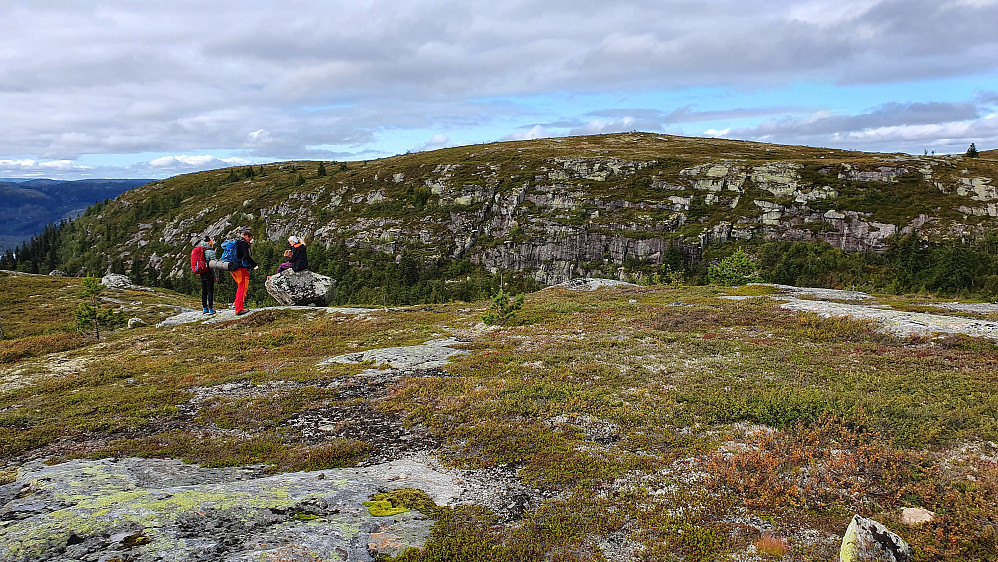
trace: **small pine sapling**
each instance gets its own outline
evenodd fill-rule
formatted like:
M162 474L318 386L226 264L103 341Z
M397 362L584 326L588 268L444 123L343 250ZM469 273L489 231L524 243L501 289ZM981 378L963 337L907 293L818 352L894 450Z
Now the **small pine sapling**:
M500 288L498 292L491 297L491 304L486 313L482 317L484 323L488 325L505 324L513 319L518 311L522 308L524 301L524 293L513 295Z
M101 298L103 287L100 280L94 277L88 276L83 279L80 296L83 301L76 308L74 312L76 320L77 330L81 333L89 333L92 329L95 339L100 339L100 326L111 328L117 327L125 323L122 314L116 312L112 309L102 305Z

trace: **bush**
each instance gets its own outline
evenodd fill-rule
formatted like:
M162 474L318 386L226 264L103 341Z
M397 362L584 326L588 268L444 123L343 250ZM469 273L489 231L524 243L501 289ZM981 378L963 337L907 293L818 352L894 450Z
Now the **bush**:
M524 301L524 294L521 293L514 296L507 293L501 287L498 292L491 297L492 303L486 313L482 318L485 323L489 325L500 324L506 324L515 317L517 311L521 309Z
M711 284L726 285L742 285L754 282L761 282L762 278L758 274L757 264L740 248L731 255L723 259L718 265L710 267L708 271L708 279Z

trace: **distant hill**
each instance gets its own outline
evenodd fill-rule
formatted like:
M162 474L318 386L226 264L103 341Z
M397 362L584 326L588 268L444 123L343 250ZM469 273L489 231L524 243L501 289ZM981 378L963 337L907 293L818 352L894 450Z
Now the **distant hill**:
M148 179L94 179L71 181L12 178L0 180L0 253L13 248L41 232L47 224L76 217L89 206L97 202L113 198L128 190L153 181Z
M499 271L542 286L588 275L655 283L677 278L706 283L709 267L743 245L756 260L766 281L795 285L874 286L880 289L998 294L998 239L988 242L998 229L998 161L985 156L890 154L644 133L639 132L471 145L360 162L286 162L201 172L154 181L94 207L64 229L38 241L13 268L40 273L56 268L73 275L124 272L137 281L196 292L189 264L190 245L207 233L221 239L251 225L257 234L253 252L262 266L258 276L274 271L291 234L307 239L310 268L337 279L338 302L376 304L465 300L487 294ZM253 284L250 295L261 303L268 297L261 282Z

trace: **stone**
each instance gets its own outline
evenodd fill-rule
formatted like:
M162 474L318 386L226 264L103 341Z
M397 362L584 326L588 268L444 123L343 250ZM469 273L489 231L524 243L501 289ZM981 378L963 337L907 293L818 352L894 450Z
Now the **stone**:
M617 280L598 278L577 278L552 286L559 288L577 291L593 291L602 288L633 287L638 287L638 285Z
M265 283L266 290L279 304L290 306L327 306L329 299L329 294L336 283L334 279L309 271L294 272L287 270L281 273L271 276Z
M127 275L110 273L101 278L101 283L108 288L123 289L131 289L135 286Z
M350 353L322 360L318 365L323 366L340 363L348 364L353 363L371 362L377 365L385 365L392 369L403 370L401 371L439 368L448 365L451 356L467 354L467 351L453 348L452 346L464 343L454 338L442 338L428 341L421 345L373 349L365 351Z
M257 467L208 469L177 460L120 458L91 461L77 460L52 466L39 463L23 468L16 481L0 487L0 513L4 517L0 541L0 559L39 562L67 560L119 560L184 562L194 560L344 560L374 562L373 553L397 554L408 547L421 547L430 536L431 520L415 511L393 516L373 517L362 503L381 490L396 488L387 478L403 469L410 476L405 485L425 492L439 505L454 505L461 499L481 501L478 491L494 487L485 479L469 497L469 487L453 485L456 474L467 480L467 472L446 469L422 460L405 460L359 468L328 469L329 477L320 480L308 472L265 474Z
M897 535L878 522L861 516L857 514L853 518L845 533L840 549L840 562L864 562L873 561L896 562L913 562L913 556L910 546Z
M922 508L903 508L900 520L904 525L914 526L933 521L935 517L935 513L929 510Z
M66 277L67 275L65 272L57 269L51 271L48 275L50 276L59 277Z
M141 319L142 318L135 317L128 319L127 326L129 329L138 327L146 325L146 322Z

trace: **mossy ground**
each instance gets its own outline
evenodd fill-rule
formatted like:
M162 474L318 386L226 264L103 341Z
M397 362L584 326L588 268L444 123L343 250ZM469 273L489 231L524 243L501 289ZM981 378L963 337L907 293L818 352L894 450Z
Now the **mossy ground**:
M992 560L998 552L994 528L998 521L998 378L998 345L985 340L963 337L901 339L877 332L871 324L787 312L765 295L735 302L716 298L732 289L676 286L576 292L553 289L530 294L514 322L499 328L480 324L487 303L436 305L347 316L316 311L263 311L231 322L115 331L102 342L83 340L70 353L82 360L75 370L52 371L52 350L43 348L0 365L0 377L21 373L20 386L0 393L0 465L12 468L30 457L60 458L117 455L168 456L215 466L264 463L276 470L313 470L366 462L374 445L331 429L325 439L306 438L292 420L306 411L353 411L360 406L423 428L441 443L437 455L466 468L506 466L547 498L509 524L480 508L431 509L437 524L425 550L403 553L401 560L605 560L627 551L637 560L720 560L735 552L751 560L763 535L786 542L785 560L829 560L838 552L835 540L855 512L883 521L914 546L917 560ZM366 349L411 345L447 335L466 339L469 354L456 357L444 371L417 372L388 381L383 393L364 395L344 390L367 365L316 366L323 358ZM902 507L923 507L938 513L935 522L904 528L898 520ZM8 346L37 336L25 335L2 345Z

